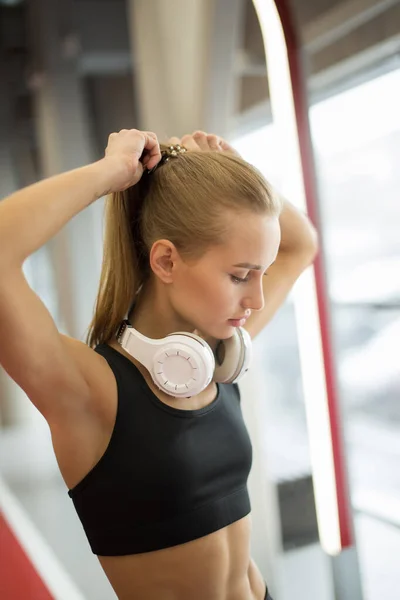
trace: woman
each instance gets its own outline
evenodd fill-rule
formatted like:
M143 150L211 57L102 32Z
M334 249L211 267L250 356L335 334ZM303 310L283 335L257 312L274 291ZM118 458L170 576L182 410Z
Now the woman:
M154 383L154 375L121 342L121 323L127 312L131 327L150 343L174 332L190 332L215 353L216 365L225 364L224 351L243 325L252 337L262 329L281 304L298 276L312 261L316 252L316 234L308 219L288 203L282 203L256 169L246 163L220 138L200 132L170 141L176 146L161 150L154 133L126 130L111 134L103 160L42 181L17 192L0 203L0 363L48 421L58 464L90 543L119 599L124 600L260 600L270 597L260 572L250 557L250 507L246 484L252 458L250 441L241 416L239 391L236 383L219 383L213 378L197 393L176 395ZM78 212L108 193L103 267L95 312L86 344L59 333L46 307L26 283L21 266L26 258L49 240Z

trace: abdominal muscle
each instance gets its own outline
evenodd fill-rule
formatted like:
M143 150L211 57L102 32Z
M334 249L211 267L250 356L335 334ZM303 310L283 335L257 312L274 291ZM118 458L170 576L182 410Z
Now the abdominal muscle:
M265 583L256 565L250 557L251 520L249 515L224 528L202 538L177 546L147 553L124 556L97 556L119 600L263 600L265 595Z

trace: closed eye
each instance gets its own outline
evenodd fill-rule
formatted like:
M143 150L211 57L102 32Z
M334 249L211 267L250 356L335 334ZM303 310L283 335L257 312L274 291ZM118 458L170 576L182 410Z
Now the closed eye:
M230 276L232 281L236 284L244 283L248 282L250 278L249 275L245 276L247 277L242 279L230 274ZM268 273L264 273L264 276L268 276Z

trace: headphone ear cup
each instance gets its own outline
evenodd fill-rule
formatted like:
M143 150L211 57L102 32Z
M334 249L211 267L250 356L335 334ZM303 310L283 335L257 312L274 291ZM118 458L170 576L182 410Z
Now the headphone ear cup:
M229 383L234 380L237 374L240 370L244 360L245 348L242 338L236 330L234 334L231 338L222 341L224 348L224 356L222 364L218 365L216 360L216 364L213 381L221 383Z
M150 373L155 384L166 393L175 397L191 397L202 392L212 380L215 366L215 357L209 345L201 338L194 334L186 332L178 332L166 336L158 352L153 354L152 361L153 367Z

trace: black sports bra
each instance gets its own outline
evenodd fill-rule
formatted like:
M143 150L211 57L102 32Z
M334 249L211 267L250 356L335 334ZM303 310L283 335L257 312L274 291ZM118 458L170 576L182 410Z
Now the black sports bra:
M251 511L247 482L252 462L252 446L241 412L238 384L218 384L218 394L214 401L206 407L195 410L180 410L164 404L149 388L142 374L129 359L107 344L101 344L94 349L106 359L115 376L118 390L118 404L116 420L108 447L96 465L68 494L72 499L86 534L93 553L104 556L143 553L182 544L207 535L246 516Z

